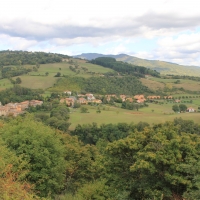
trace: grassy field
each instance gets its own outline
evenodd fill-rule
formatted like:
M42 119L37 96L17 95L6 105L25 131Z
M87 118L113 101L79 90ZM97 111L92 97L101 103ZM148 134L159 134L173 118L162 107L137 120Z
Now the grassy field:
M47 64L42 64L38 70L38 72L31 72L30 75L45 75L46 72L50 73L49 74L49 76L55 76L59 71L61 74L62 75L69 75L74 76L76 75L84 77L90 77L91 75L87 73L82 70L82 67L87 68L88 72L100 73L104 73L108 72L113 71L112 69L101 67L101 66L89 63L88 64L85 60L73 59L73 63L66 62ZM77 67L78 65L77 70L80 70L80 73L78 74L69 69L70 66L74 66L76 63Z
M174 83L178 80L174 79L166 79L158 78L152 77L154 78L146 79L142 78L141 80L143 84L153 90L162 89L165 87L170 88L184 88L185 90L194 91L200 91L200 83L197 81L182 79L177 79L181 82L179 83Z
M46 89L52 86L53 86L54 82L55 84L58 78L59 79L58 77L42 76L20 76L20 77L22 81L22 83L20 85L23 87L25 87L33 89Z
M10 88L14 85L12 84L11 84L10 80L6 79L1 79L0 82L0 91L3 90L5 90L6 88Z
M144 107L146 108L139 109L139 111L123 109L109 106L105 106L101 107L101 113L96 113L97 107L87 106L89 113L80 113L80 109L72 109L71 111L70 118L70 122L72 123L70 127L70 131L74 129L76 125L95 122L100 125L100 124L105 123L105 124L109 123L113 123L115 124L121 122L132 123L130 122L137 123L141 121L146 122L150 124L157 123L163 123L166 121L171 121L175 118L179 118L180 117L184 119L191 120L195 121L196 123L200 123L200 113L174 113L171 108L173 104L168 103L168 104L161 105L153 104L149 104L149 107ZM198 108L193 104L185 104L188 106L194 106L194 108Z
M142 84L146 86L150 89L155 91L156 90L160 89L164 89L165 85L165 84L152 79L141 78L140 81L141 79Z
M84 60L74 59L72 59L73 63L66 62L47 64L41 64L37 71L33 71L26 75L18 76L19 77L20 77L22 81L21 86L26 87L33 89L46 89L53 86L57 81L59 77L54 77L59 71L61 74L61 78L63 75L76 76L80 76L86 78L88 78L92 76L100 76L98 75L104 73L108 72L113 71L113 70L96 65L88 63ZM0 91L13 86L8 79L1 79L0 82ZM81 71L78 74L70 70L69 66L74 66L75 64L79 66L77 70ZM34 66L28 65L23 66L27 68L31 68ZM87 72L85 72L82 68L82 67L87 68ZM12 77L13 80L17 79L15 78L17 77ZM48 72L48 76L46 76L47 71Z

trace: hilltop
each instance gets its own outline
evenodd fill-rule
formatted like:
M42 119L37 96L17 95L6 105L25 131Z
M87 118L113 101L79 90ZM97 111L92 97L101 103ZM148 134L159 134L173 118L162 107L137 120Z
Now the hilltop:
M109 54L107 55L95 53L82 53L84 54L74 56L75 58L79 58L89 60L95 59L99 57L110 57L114 58L118 61L121 61L133 64L139 66L141 66L149 68L157 71L164 75L168 74L173 75L183 75L196 76L200 76L200 67L192 66L179 65L179 64L162 61L156 60L151 60L143 59L132 56L125 54L113 55Z

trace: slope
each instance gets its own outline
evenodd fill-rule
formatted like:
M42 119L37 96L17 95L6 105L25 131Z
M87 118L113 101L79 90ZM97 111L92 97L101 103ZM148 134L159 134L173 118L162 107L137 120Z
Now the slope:
M80 58L90 60L100 57L112 57L119 61L127 62L135 65L142 66L155 70L161 73L162 74L184 75L195 76L200 76L200 67L192 66L186 66L168 62L156 60L151 60L143 59L132 56L126 55L127 54L111 55L106 55L94 53L86 53L79 55L73 57Z

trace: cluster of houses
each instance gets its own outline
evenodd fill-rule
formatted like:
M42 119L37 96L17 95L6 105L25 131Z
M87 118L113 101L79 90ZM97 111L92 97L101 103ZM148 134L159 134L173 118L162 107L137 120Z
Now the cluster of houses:
M118 96L114 94L109 94L104 96L108 102L113 98L116 99L120 98L123 101L121 102L129 101L130 103L135 102L143 104L146 100L152 100L163 99L174 100L174 103L181 103L181 100L177 99L173 99L175 98L172 96L162 96L164 97L158 96L147 96L145 99L145 96L141 94L142 95L136 95L133 97L128 96L123 94ZM62 98L60 101L60 103L65 103L69 106L73 106L76 101L82 105L86 105L90 102L96 103L97 104L101 104L102 102L102 100L98 99L95 98L93 94L88 94L90 93L83 95L84 94L80 94L76 97L72 96L69 95L73 95L71 91L65 91L63 92L69 96L70 97L66 98ZM196 112L196 110L194 108L190 107L187 110L187 112Z
M87 105L88 103L92 103L101 104L102 102L102 100L98 99L95 98L93 94L89 93L84 95L85 94L80 94L76 96L78 97L72 96L70 96L72 94L71 91L64 91L65 94L70 95L68 96L70 97L60 99L60 103L66 103L67 106L71 106L73 107L75 102L80 103L82 105ZM144 95L135 95L133 98L126 95L120 95L118 98L118 96L114 94L109 94L111 95L105 95L105 97L108 102L113 98L117 99L119 98L123 101L121 102L128 101L131 103L134 102L140 103L144 103L145 99Z
M73 96L69 96L68 98L64 98L60 99L60 103L66 103L67 106L71 106L73 107L75 102L80 103L82 105L86 105L90 102L93 103L100 104L103 102L99 99L96 99L93 94L88 94L82 95L84 94L80 94L76 97L79 97L77 98ZM69 90L68 92L64 92L67 93L69 95L71 95L71 93Z
M65 91L63 92L69 96L68 98L63 98L59 101L62 103L66 103L69 106L73 106L75 102L76 101L81 104L84 105L88 104L89 102L93 102L98 104L102 103L102 101L98 99L95 98L93 94L84 94L86 95L80 94L77 97L71 96L72 92L70 91ZM163 96L165 97L157 96L147 96L145 99L144 95L136 95L133 97L128 96L123 94L118 96L114 94L107 94L109 95L105 95L105 97L108 102L113 98L117 99L119 98L123 101L121 102L129 101L130 103L135 102L140 103L144 103L147 99L150 100L154 100L163 98L164 99L171 99L172 101L173 97L171 96ZM173 100L177 103L180 103L180 100Z
M3 106L2 106L0 102L0 116L7 116L9 115L16 116L23 113L27 108L31 106L36 107L38 104L40 107L43 103L43 101L36 100L33 100L29 101L25 101L18 103L9 103Z

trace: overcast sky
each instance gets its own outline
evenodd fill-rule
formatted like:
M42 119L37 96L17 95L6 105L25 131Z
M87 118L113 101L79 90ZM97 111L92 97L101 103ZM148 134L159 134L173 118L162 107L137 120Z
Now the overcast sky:
M187 65L193 65L200 66L200 1L196 0L1 0L0 11L0 50L20 50L54 52L70 55L75 55L83 53L92 53L115 54L124 53L138 57L148 59L162 60Z

